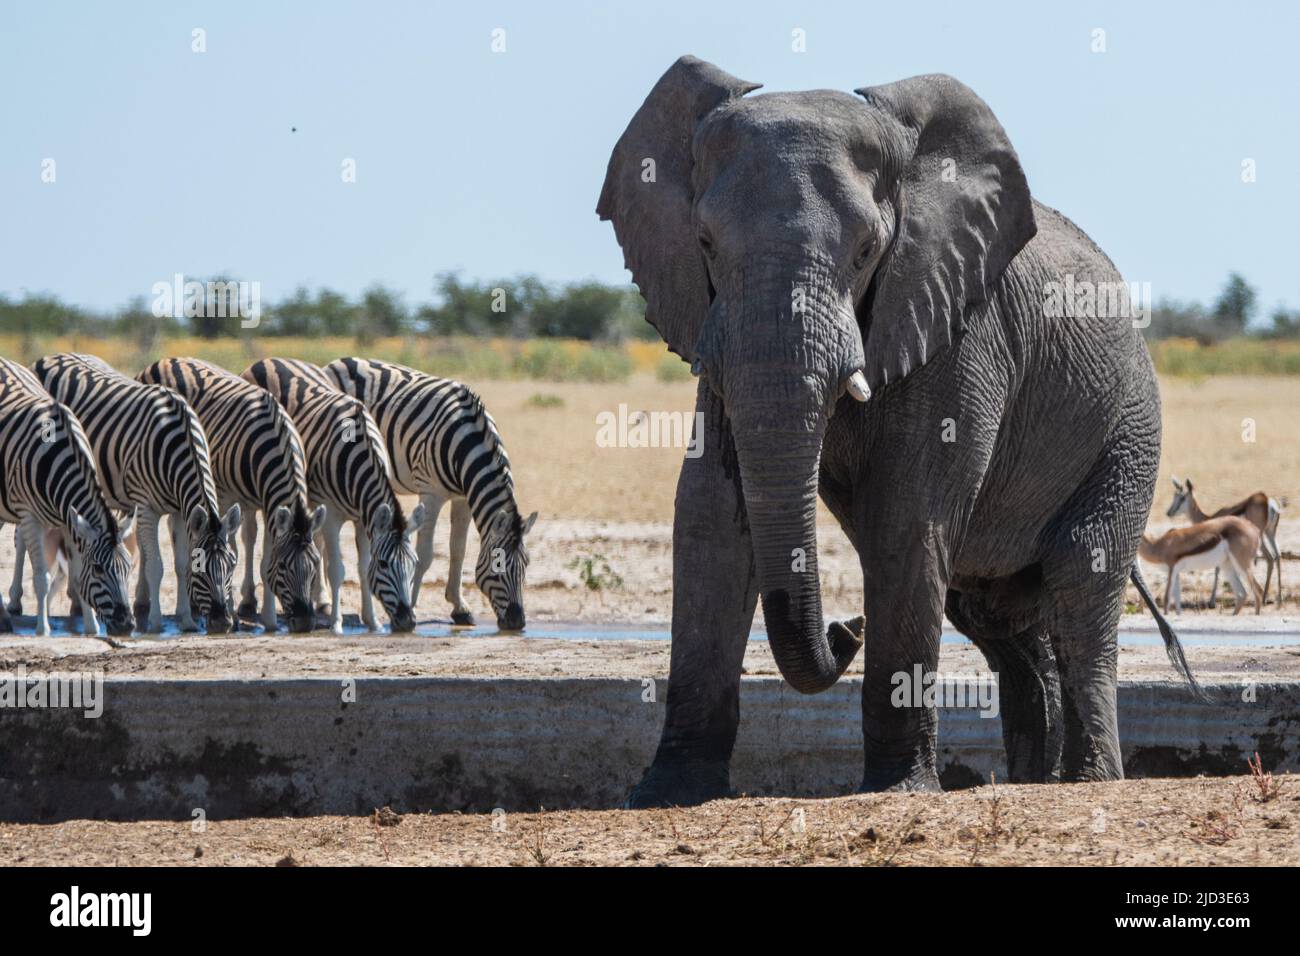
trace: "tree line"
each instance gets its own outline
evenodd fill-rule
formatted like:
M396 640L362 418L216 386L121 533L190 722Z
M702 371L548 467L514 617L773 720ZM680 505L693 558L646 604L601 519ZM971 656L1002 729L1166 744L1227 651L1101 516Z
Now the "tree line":
M300 288L275 304L263 305L255 334L298 337L351 336L361 340L404 335L457 335L532 338L561 337L613 344L630 338L653 339L657 333L644 321L644 304L635 288L589 281L563 284L547 283L532 274L497 281L465 280L458 273L446 272L435 277L433 302L409 306L400 294L377 284L354 299L332 290ZM0 295L0 333L40 336L79 334L150 339L160 336L192 335L212 339L247 334L238 316L216 316L210 308L190 317L157 316L150 300L143 295L117 310L101 311L69 305L46 293L14 300ZM1217 298L1209 304L1161 299L1152 306L1150 323L1143 333L1150 339L1191 338L1206 344L1236 337L1300 338L1300 312L1277 307L1266 322L1257 323L1257 292L1236 272L1230 274Z
M176 318L170 302L160 311L148 297L140 296L117 310L101 311L67 304L50 294L34 294L15 300L0 295L0 333L42 336L76 334L141 337L192 335L211 339L248 334L303 337L346 336L368 339L408 335L508 337L522 338L557 337L612 343L632 338L653 339L657 334L644 320L644 304L635 288L588 281L563 284L547 283L532 275L492 281L465 279L453 271L435 277L433 302L411 306L400 293L376 284L354 299L328 288L312 290L302 286L276 303L262 303L256 330L246 329L235 312L204 307L189 317L178 305ZM213 277L202 285L231 282L226 277Z

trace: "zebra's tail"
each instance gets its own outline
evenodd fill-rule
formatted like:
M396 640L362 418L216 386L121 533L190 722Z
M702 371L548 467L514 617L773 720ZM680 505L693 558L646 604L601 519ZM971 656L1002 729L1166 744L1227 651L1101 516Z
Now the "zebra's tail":
M1135 559L1130 572L1130 577L1143 601L1156 620L1170 660L1174 667L1186 680L1194 695L1201 700L1209 700L1208 696L1192 675L1179 639L1157 606L1147 587Z

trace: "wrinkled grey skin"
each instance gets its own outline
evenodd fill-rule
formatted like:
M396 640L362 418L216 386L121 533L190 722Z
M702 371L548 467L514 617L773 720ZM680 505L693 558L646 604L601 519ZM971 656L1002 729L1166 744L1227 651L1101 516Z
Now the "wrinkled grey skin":
M919 77L849 95L830 91L745 95L758 88L688 56L660 79L614 150L597 213L612 222L652 321L671 349L699 370L697 410L704 413L703 455L684 462L676 496L671 674L663 736L654 761L628 800L631 807L695 803L728 793L742 658L757 601L780 669L793 688L809 694L833 685L861 645L862 620L825 627L821 607L814 511L819 493L859 553L864 580L863 789L938 789L935 711L891 705L892 674L936 670L943 613L978 645L1000 677L1000 707L1012 780L1097 780L1122 778L1116 719L1116 634L1122 593L1152 499L1160 448L1160 401L1147 352L1129 317L1050 319L1043 314L1046 282L1121 281L1107 257L1070 221L1032 200L1015 152L991 110L968 89L947 76ZM865 404L846 394L846 379L860 368L873 394Z

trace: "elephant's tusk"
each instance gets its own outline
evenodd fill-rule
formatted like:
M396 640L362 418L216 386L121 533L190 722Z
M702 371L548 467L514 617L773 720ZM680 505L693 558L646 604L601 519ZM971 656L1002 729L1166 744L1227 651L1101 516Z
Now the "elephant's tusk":
M871 392L861 369L853 373L849 378L847 384L847 388L854 398L860 402L867 402L871 396Z

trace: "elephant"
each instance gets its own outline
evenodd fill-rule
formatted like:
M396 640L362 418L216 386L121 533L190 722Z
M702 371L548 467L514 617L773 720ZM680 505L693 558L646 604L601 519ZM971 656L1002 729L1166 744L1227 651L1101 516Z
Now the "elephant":
M768 92L689 55L661 76L613 149L596 212L613 227L653 327L696 374L697 456L684 460L675 495L671 653L664 726L654 759L626 800L629 807L688 805L729 795L744 651L758 602L779 672L794 690L810 695L832 687L862 649L863 790L940 790L935 706L894 706L899 676L936 673L944 615L982 651L996 675L1009 775L1013 781L1122 779L1116 712L1117 628L1128 578L1157 618L1171 661L1199 694L1176 636L1159 614L1134 562L1137 545L1151 506L1160 453L1161 413L1154 369L1126 299L1077 293L1127 288L1107 256L1070 219L1033 199L1016 152L992 110L968 87L946 75L925 75L855 91ZM820 496L860 557L864 616L824 625L817 559L816 508ZM1076 294L1060 316L1061 290Z

